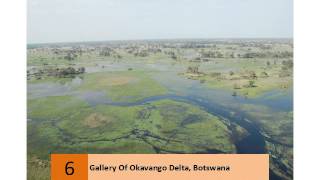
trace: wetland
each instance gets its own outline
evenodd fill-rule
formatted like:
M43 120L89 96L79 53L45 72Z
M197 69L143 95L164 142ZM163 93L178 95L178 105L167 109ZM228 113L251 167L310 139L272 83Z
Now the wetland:
M270 179L292 179L293 171L293 50L292 39L189 39L183 40L118 41L75 43L41 44L28 45L27 56L27 135L28 179L49 179L49 153L194 153L211 154L220 153L259 154L266 153L270 154Z

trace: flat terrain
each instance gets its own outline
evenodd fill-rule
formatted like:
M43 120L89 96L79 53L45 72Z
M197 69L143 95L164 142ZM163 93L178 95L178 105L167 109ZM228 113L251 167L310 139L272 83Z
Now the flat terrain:
M125 41L81 43L41 44L28 45L27 75L28 93L27 105L28 149L28 179L49 179L49 153L270 153L270 161L271 179L292 179L293 167L293 54L292 39L238 39L236 40L176 40L142 41Z

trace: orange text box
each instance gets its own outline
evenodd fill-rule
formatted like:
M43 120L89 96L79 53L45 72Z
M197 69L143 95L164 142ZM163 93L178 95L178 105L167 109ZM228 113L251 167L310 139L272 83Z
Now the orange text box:
M197 179L206 180L269 180L269 154L99 154L88 154L88 180L126 180L130 179L149 180L180 180L193 180Z
M86 154L51 154L51 180L87 180L88 178L88 155Z

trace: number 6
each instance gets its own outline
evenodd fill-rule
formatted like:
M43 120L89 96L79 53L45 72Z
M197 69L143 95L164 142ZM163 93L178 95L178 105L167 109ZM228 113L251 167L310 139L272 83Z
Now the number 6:
M74 173L74 168L72 167L67 166L70 164L74 164L74 162L72 161L69 162L67 162L65 168L65 173L68 175L73 175ZM69 171L72 171L70 172L68 172L68 171L69 168Z

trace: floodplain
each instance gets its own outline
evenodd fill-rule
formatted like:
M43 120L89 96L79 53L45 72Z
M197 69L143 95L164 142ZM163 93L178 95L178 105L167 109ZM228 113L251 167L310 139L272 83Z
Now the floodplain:
M54 153L210 153L270 153L270 179L292 179L293 171L293 50L292 39L182 39L180 40L156 40L39 44L28 45L27 56L27 115L28 179L50 179L49 154Z

